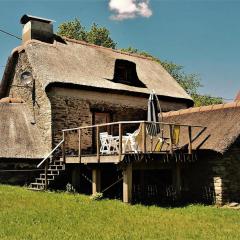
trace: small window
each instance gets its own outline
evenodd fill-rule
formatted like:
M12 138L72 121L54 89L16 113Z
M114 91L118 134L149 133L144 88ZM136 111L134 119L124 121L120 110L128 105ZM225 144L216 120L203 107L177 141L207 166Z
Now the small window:
M130 61L117 59L115 63L115 69L113 82L121 83L133 86L140 87L146 87L139 79L137 75L136 68L136 64Z

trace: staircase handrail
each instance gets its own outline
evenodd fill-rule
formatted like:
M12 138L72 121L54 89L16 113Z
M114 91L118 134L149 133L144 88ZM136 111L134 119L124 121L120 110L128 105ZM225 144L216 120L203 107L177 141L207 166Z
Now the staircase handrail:
M64 140L65 139L61 140L49 154L37 165L37 169L38 168L52 155L56 150L64 141Z

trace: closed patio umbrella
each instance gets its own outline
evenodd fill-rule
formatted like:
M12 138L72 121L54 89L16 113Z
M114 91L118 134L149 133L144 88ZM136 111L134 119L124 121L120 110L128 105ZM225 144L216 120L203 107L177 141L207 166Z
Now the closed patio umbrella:
M152 149L152 138L161 132L160 126L159 123L153 123L156 122L161 122L162 120L161 113L161 109L159 101L157 96L155 93L151 93L149 97L148 104L148 114L147 121L150 122L154 122L150 124L149 122L147 125L147 131L148 133L151 137L151 151ZM159 116L160 113L160 118Z
M156 95L152 93L151 92L148 102L148 114L147 121L150 122L159 122L162 120L160 116L159 118L159 113L161 116L161 109L160 104ZM156 136L159 132L160 134L160 128L159 124L153 123L151 124L147 124L147 126L148 134L151 136Z

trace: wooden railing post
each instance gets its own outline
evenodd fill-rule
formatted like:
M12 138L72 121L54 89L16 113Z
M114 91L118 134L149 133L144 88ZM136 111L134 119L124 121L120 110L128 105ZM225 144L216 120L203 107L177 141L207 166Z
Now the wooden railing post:
M97 126L96 129L96 140L97 154L97 161L100 162L100 135L99 126Z
M191 154L192 154L192 127L190 126L188 126L188 153Z
M119 127L119 161L123 160L122 159L122 125L120 122Z
M66 161L65 157L66 159L65 154L65 133L63 130L63 139L62 152L63 163L67 162Z
M78 138L79 136L79 163L81 163L81 149L82 139L81 134L82 136L81 129L78 130L78 136L79 134Z
M47 176L48 170L48 163L49 159L48 158L45 162L45 180L44 178L45 184L45 190L47 190L48 186L48 180Z
M146 153L146 122L143 122L142 125L143 129L142 134L143 144L142 149L143 147L143 153Z
M170 138L170 154L173 154L173 125L171 124L169 124L169 132L170 136L169 134Z

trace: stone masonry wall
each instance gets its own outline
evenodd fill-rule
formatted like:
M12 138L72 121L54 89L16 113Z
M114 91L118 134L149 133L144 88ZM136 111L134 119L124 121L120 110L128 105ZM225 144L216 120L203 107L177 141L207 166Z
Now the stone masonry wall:
M221 154L219 154L209 151L202 151L198 153L197 161L188 164L184 167L182 171L183 181L183 190L187 193L187 197L190 201L194 201L207 203L213 204L211 203L222 204L225 200L224 191L225 187L223 186L224 180L224 176L225 170L224 161Z
M26 102L28 106L32 113L32 118L34 121L34 114L35 116L36 124L38 127L43 140L48 148L46 151L50 151L52 147L51 126L51 106L48 98L43 88L41 83L41 79L38 79L33 71L31 66L28 60L26 52L20 52L18 60L15 70L14 76L12 80L12 86L10 89L9 97L13 97L20 98ZM36 97L36 101L35 108L33 108L32 99L32 92L31 88L18 87L24 85L21 81L21 74L26 71L31 72L35 81ZM32 85L29 86L32 87Z
M111 121L118 122L116 121L141 120L147 119L147 103L148 99L140 97L136 97L118 94L104 93L82 90L54 88L48 94L52 107L52 122L53 144L55 145L62 140L62 129L74 128L75 127L92 125L93 112L106 112L110 113L112 117ZM72 151L75 153L78 148L78 133L73 131L72 133L66 135L67 150ZM91 149L92 145L92 130L84 130L82 134L82 148L86 150ZM170 110L182 108L186 108L187 105L175 103L163 102L162 107L166 110ZM117 129L113 129L114 134L118 134ZM125 129L126 133L132 129ZM133 127L131 128L136 129L137 126Z
M233 145L224 155L225 168L226 168L224 179L225 179L224 184L225 182L226 188L226 201L229 202L240 202L240 138L238 138L236 142Z
M233 201L240 202L240 150L239 139L227 152L223 154L206 151L199 152L197 161L189 164L187 168L183 169L183 177L185 185L184 187L188 189L192 199L203 202L211 203L215 203L221 205Z

